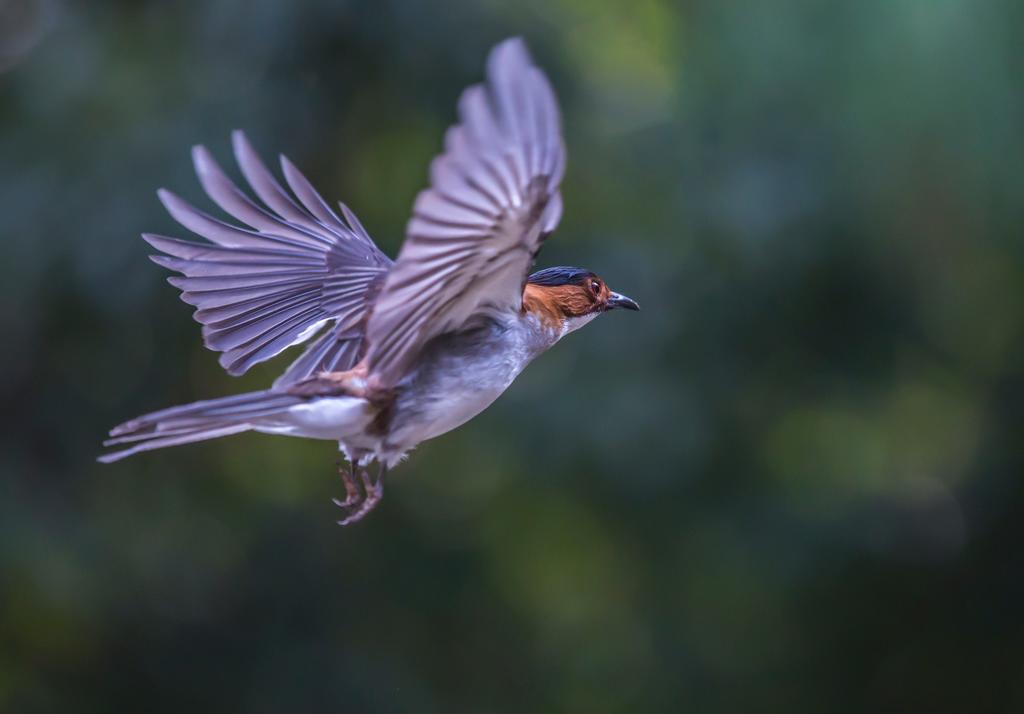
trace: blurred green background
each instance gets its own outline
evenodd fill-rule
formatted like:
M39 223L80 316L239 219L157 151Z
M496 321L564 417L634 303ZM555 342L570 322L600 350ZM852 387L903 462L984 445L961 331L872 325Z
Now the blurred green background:
M1017 0L669 1L376 2L366 1L77 2L0 0L0 410L0 711L742 712L1024 712L1024 171L1024 5ZM330 497L341 494L332 444L252 435L148 454L105 468L93 462L107 427L147 410L268 385L288 360L282 357L239 380L226 377L138 233L185 235L154 198L163 185L208 208L190 168L189 146L204 142L231 172L229 130L244 127L266 158L286 152L328 198L346 200L392 255L462 87L480 80L489 46L522 33L561 95L569 153L564 222L539 262L591 267L645 310L607 316L539 359L495 406L463 428L420 447L391 477L382 507L358 527L341 530Z

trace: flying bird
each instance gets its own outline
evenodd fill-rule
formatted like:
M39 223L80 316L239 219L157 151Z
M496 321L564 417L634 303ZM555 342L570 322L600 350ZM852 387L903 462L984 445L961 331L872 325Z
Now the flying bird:
M393 262L380 251L354 213L342 203L337 214L287 158L280 157L281 170L290 193L275 179L241 131L232 134L234 158L257 201L231 181L202 145L191 152L198 180L213 203L243 226L212 217L163 188L157 196L180 225L210 242L197 242L151 234L142 236L158 252L151 260L181 276L167 279L196 310L206 347L221 353L219 363L233 376L319 335L269 389L177 406L140 416L114 428L104 446L119 448L98 459L109 463L140 452L250 431L337 441L350 466L339 466L344 487L342 526L361 520L382 499L384 474L420 443L455 429L488 407L534 358L602 313L619 308L639 310L636 301L612 291L597 274L580 268L554 267L528 274L541 245L557 226L563 210L559 188L566 163L558 102L545 74L534 64L522 39L512 38L497 45L489 54L485 83L466 88L458 103L458 122L445 134L443 151L430 165L430 186L417 196L398 257Z

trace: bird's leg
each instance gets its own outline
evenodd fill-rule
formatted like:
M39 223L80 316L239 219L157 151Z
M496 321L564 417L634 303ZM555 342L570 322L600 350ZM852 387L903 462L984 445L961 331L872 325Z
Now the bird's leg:
M354 506L359 503L362 498L355 480L356 460L352 461L350 466L346 468L344 462L339 460L337 465L339 473L346 491L346 499L343 501L333 497L332 501L341 508L348 508Z
M383 481L386 470L385 464L380 463L377 471L376 478L371 478L368 468L361 468L360 473L360 478L362 482L364 491L363 497L354 507L345 518L338 522L343 527L359 521L367 515L381 501L383 494Z

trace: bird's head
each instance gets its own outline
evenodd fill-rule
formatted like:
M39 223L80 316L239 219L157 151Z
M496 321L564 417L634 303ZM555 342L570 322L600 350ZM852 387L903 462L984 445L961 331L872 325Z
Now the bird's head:
M593 272L584 269L563 266L544 269L528 276L523 297L523 310L535 315L543 325L560 329L563 334L578 328L600 314L615 309L639 310L639 305L634 300L610 290L605 282Z

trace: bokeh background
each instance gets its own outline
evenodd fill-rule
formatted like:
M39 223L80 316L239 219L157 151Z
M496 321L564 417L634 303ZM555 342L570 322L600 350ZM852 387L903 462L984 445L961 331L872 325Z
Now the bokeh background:
M0 13L0 677L2 712L206 711L559 712L1024 712L1024 140L1024 5L1017 0L722 1L608 0L87 2L0 0ZM207 207L190 169L189 146L204 142L231 172L229 130L244 127L267 159L286 152L329 199L344 198L391 254L463 87L478 80L490 45L522 33L562 97L569 154L564 222L539 262L592 267L645 309L603 318L536 362L494 407L462 429L424 445L391 477L382 507L357 528L339 529L330 497L341 494L332 444L250 435L136 457L109 467L94 463L105 429L144 410L268 385L287 357L233 380L225 375L138 235L142 230L184 236L153 195L163 185Z

